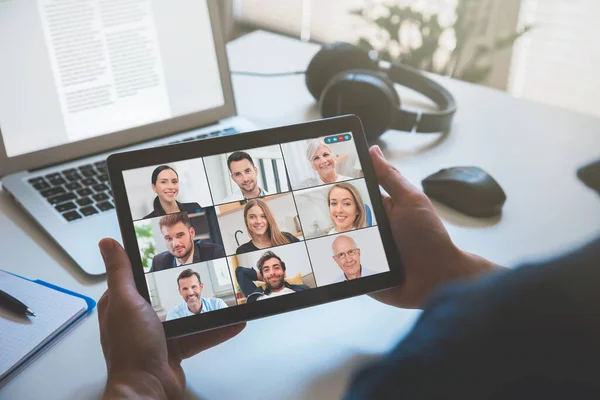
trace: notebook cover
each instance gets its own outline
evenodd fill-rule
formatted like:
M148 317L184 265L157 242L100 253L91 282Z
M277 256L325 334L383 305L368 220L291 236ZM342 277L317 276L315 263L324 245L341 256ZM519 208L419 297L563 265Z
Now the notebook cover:
M96 303L92 298L49 283L41 280L34 280L0 269L3 272L17 277L49 288L57 291L83 299L87 305L87 309L69 324L59 331L57 331L52 339L42 347L23 360L10 372L6 376L0 380L0 388L4 385L36 359L56 343L82 321L84 317L92 311L96 305Z

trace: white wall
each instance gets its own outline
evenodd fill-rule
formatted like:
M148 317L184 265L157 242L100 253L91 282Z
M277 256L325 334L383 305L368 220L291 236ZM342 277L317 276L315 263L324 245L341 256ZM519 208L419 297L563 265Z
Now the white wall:
M317 179L318 175L308 160L306 155L309 140L302 140L281 145L293 189L305 187L303 183L307 179L312 178ZM342 142L329 144L335 156L340 157L345 156L349 157L342 163L336 164L336 172L339 174L356 178L360 177L361 168L354 141L352 140ZM324 140L325 136L318 139Z
M240 266L249 267L256 269L256 263L266 251L271 251L281 258L286 263L286 273L287 277L292 277L299 273L303 276L310 274L312 271L304 241L296 243L290 244L269 249L265 249L249 253L237 255Z
M242 196L239 188L233 180L231 179L227 164L227 159L231 152L205 158L206 170L210 184L212 194L215 204L223 203L225 198L234 193L239 194L240 200ZM272 146L243 150L249 154L252 158L259 171L257 179L259 187L263 189L267 186L270 193L276 193L275 184L273 179L274 175L270 165L266 165L265 175L266 173L268 181L267 185L262 179L259 163L259 159L275 159L280 161L281 167L279 171L279 177L281 184L281 191L285 192L289 190L289 185L283 163L283 157L279 145L272 145Z
M305 238L309 239L324 235L334 226L329 214L329 209L327 195L332 185L326 185L294 192L300 220L303 228ZM355 186L358 190L362 197L363 202L369 206L372 212L373 220L373 226L376 222L372 205L364 179L359 179L346 182Z
M317 286L321 286L329 284L336 280L343 272L333 258L332 242L342 233L312 240L306 242L311 259L315 276ZM361 265L370 270L381 272L389 271L389 266L386 258L378 228L374 227L347 232L343 234L353 238L361 252Z
M189 268L200 274L201 280L204 286L201 296L205 298L214 296L213 284L209 268L214 268L218 264L226 264L225 268L228 269L226 258L224 258L201 263L193 264L165 270L149 274L154 276L156 290L165 314L175 306L184 301L178 291L177 278L182 271ZM231 290L233 291L233 285Z
M201 158L182 161L166 164L174 169L177 173L179 177L179 193L177 200L182 203L191 202L197 203L202 207L212 206L212 201L208 187L208 183L204 169L204 164ZM141 218L153 211L153 202L156 196L152 189L151 177L154 170L158 165L140 168L123 172L123 176L132 215L134 221Z
M237 230L241 230L242 234L238 233L238 238L240 245L249 241L250 237L246 229L243 213L244 206L240 205L236 211L220 216L220 210L218 206L215 207L218 219L226 254L231 255L235 253L238 246L234 235ZM294 219L297 215L294 199L291 192L286 194L270 196L260 199L266 202L274 216L280 230L294 234L297 232Z

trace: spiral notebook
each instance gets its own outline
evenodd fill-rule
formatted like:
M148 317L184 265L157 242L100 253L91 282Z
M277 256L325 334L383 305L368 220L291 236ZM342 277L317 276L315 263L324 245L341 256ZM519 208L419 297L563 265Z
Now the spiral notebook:
M0 388L4 384L50 347L54 343L68 332L88 313L93 309L96 303L92 299L39 280L35 281L20 277L0 270L0 289L25 303L28 307L34 311L37 317L30 317L19 315L0 307Z

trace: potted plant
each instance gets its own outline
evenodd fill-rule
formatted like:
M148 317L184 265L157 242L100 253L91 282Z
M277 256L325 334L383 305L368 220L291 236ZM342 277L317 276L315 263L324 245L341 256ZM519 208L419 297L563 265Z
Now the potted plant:
M363 36L358 39L358 46L370 50L377 50L379 60L402 63L422 70L456 78L473 83L483 83L493 70L492 55L512 46L516 40L528 32L532 26L526 26L514 32L508 32L494 39L490 45L489 40L484 43L481 39L485 35L492 14L487 6L488 2L477 0L458 0L453 21L443 23L439 14L422 12L416 8L417 1L413 0L409 6L401 6L395 3L368 3L362 7L351 11L352 14L367 22L373 29L373 34L368 37ZM444 46L442 42L453 42L453 46Z

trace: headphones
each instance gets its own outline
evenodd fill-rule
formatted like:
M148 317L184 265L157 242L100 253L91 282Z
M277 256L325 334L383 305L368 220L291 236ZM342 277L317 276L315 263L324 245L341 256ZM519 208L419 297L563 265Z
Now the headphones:
M456 108L456 103L451 93L442 86L427 77L416 69L398 64L392 64L389 69L380 67L378 61L370 58L369 52L351 44L343 42L336 42L324 46L312 59L306 71L306 84L309 91L318 102L321 114L324 118L347 114L356 114L361 120L368 140L374 140L389 129L421 133L433 133L449 131ZM401 101L394 87L394 83L410 88L429 98L439 107L439 111L429 112L413 112L401 108Z

